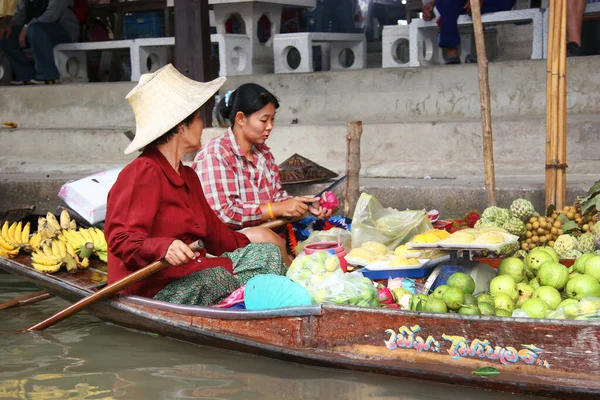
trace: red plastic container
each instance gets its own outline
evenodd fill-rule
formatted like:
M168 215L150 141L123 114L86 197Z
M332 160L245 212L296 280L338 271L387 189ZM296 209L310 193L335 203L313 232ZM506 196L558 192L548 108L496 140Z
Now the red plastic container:
M309 244L304 247L303 251L308 255L312 254L319 251L325 251L337 255L339 260L341 269L345 272L347 272L347 263L344 257L345 257L347 253L342 245L338 245L337 242L330 241L328 242L318 242Z

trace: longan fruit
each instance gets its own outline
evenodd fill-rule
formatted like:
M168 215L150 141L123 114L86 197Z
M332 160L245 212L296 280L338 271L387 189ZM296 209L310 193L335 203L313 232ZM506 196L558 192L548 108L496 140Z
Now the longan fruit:
M563 230L561 229L559 229L557 235L559 236L564 234Z
M532 230L533 229L533 225L531 223L527 223L526 225L526 229L528 230Z
M545 221L541 221L543 222L540 222L540 228L545 229L546 229L548 225L547 224Z
M566 213L566 215L569 220L573 220L575 216L575 213L570 211Z
M588 224L584 224L582 227L583 232L584 231L588 231L589 230L589 226Z
M552 240L548 242L547 245L551 247L555 246L554 245L554 240Z
M526 243L522 243L521 246L522 249L526 251L530 250L529 249L529 245Z
M558 233L558 229L556 227L552 227L550 232L552 233L550 234L556 235Z
M557 228L560 228L562 226L562 222L559 220L558 220L554 222L553 226Z
M531 217L529 221L529 222L533 223L537 221L538 221L538 217L534 217L536 216L532 217Z
M530 250L535 248L537 245L533 243L530 245L529 244L529 248Z
M531 238L533 235L534 234L530 231L526 231L525 237L526 236L527 238Z
M534 221L532 225L533 227L533 228L537 230L540 226L540 223L536 221L535 222Z
M527 238L529 239L526 239L525 243L529 244L533 242L532 241L531 238Z
M539 242L541 243L545 243L547 241L547 237L544 235L543 235L539 237Z
M539 241L539 237L536 235L532 237L531 240L532 243L537 243Z
M543 228L539 228L536 230L539 235L543 234L545 231Z

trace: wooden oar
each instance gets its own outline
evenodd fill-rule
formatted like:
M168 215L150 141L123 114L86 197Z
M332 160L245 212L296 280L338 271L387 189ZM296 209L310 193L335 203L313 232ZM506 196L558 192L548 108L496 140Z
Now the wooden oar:
M40 331L45 329L80 311L86 307L100 300L115 294L135 283L140 281L164 269L170 265L164 260L160 260L154 262L147 266L106 287L91 295L86 297L64 309L51 317L25 330L26 331ZM196 252L203 248L204 244L202 240L199 240L189 245L192 251Z
M0 310L9 309L9 308L25 306L25 305L32 304L48 299L54 296L46 290L35 292L27 295L16 298L10 300L0 304Z

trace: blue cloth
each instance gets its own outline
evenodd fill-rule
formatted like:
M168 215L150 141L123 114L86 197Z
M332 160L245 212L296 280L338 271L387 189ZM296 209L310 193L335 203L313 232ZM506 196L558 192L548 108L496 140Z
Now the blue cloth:
M29 62L25 54L19 45L19 34L23 28L20 26L13 27L11 34L8 38L2 38L0 41L0 48L9 60L11 64L16 80L23 81L27 81L32 79L43 80L58 80L60 76L54 60L53 47L58 44L72 42L71 36L65 28L59 23L42 23L38 22L29 26L27 30L27 41L33 52L35 67Z
M436 6L442 18L440 32L439 43L439 47L446 48L456 48L460 43L460 37L457 22L459 16L466 13L464 7L466 0L436 0ZM481 9L482 14L487 13L505 11L511 10L515 3L515 0L484 0Z

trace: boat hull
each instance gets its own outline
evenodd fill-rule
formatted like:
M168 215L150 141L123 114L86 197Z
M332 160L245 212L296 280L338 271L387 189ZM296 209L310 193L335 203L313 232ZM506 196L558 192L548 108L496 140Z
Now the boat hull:
M222 310L210 307L181 306L133 296L120 296L91 305L88 310L102 320L125 327L175 338L188 342L289 361L325 367L338 368L489 389L568 399L600 398L600 323L588 321L544 320L408 312L398 310L335 306L317 306L264 311ZM0 258L0 268L19 276L69 301L75 301L89 294L91 284L84 284L93 274L83 271L78 284L74 275L64 274L55 276L41 274L28 266L25 256L14 261ZM495 367L500 375L493 377L482 377L471 373L482 367Z

